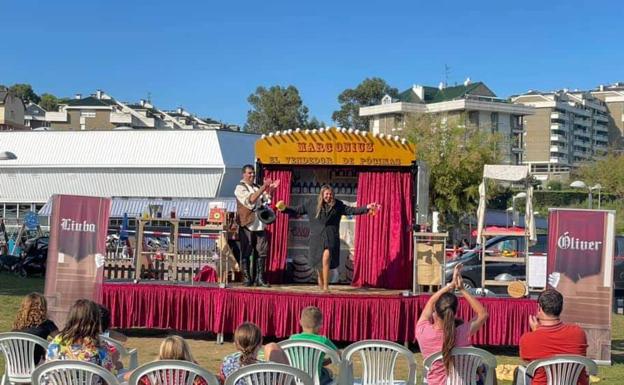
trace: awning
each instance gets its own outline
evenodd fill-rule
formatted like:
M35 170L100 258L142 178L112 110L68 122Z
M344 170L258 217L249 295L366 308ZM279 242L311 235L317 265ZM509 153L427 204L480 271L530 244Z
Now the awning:
M221 207L230 212L236 212L236 198L196 199L160 199L138 198L127 198L113 197L110 212L110 217L122 218L125 212L130 218L139 216L151 205L163 205L163 214L167 217L174 207L178 218L199 219L208 217L210 207ZM41 216L50 216L52 208L52 198L42 208L38 214Z

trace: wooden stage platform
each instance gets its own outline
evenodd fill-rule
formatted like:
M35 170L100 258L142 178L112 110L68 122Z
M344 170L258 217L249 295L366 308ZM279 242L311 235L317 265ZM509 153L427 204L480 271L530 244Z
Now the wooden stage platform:
M353 287L345 285L330 286L330 293L324 293L315 285L277 285L270 288L246 287L236 283L222 289L213 283L177 284L144 281L137 283L107 281L103 286L103 303L110 308L113 326L121 328L137 327L207 332L223 335L232 333L239 324L248 321L258 324L266 336L285 338L300 331L298 323L301 310L307 306L318 306L324 314L324 333L332 340L350 342L368 339L381 339L399 342L416 342L415 335L416 323L422 309L426 303L428 295L412 296L403 291ZM529 330L528 317L536 312L536 301L527 299L491 298L480 298L490 314L486 327L473 338L473 343L480 345L517 345L521 334ZM460 298L459 317L467 321L473 316L467 302Z

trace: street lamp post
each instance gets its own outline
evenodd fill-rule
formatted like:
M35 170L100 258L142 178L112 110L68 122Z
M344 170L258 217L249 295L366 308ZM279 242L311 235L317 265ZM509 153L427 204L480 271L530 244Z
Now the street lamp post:
M598 183L591 187L588 186L584 181L576 180L571 183L569 187L587 189L588 191L588 208L591 209L593 208L593 202L592 191L594 190L598 190L598 207L600 210L601 204L601 192L602 186Z
M525 192L521 192L512 197L512 226L514 227L518 224L519 220L519 216L515 209L515 200L521 198L526 198L527 194Z

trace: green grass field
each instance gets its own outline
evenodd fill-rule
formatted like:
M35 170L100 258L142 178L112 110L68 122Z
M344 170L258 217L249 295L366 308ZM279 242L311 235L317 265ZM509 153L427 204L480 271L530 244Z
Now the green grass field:
M11 331L13 319L23 296L33 291L43 292L44 280L40 278L22 278L6 273L0 273L0 332ZM217 373L222 358L226 355L235 351L234 345L227 341L221 345L215 343L214 335L199 333L180 333L188 339L195 358L205 368L213 372ZM601 367L599 372L600 384L609 385L619 385L624 383L624 316L615 314L613 320L612 367ZM160 330L133 329L124 331L129 337L126 346L138 348L140 363L152 361L157 356L160 340L170 331ZM522 362L517 355L517 350L512 348L483 347L496 355L498 364L518 364ZM422 372L422 356L418 352L414 354L418 363L418 382L419 384ZM4 373L4 360L0 354L0 373ZM399 368L399 374L403 376L407 369L402 364ZM508 385L512 383L505 381L499 381L499 384Z

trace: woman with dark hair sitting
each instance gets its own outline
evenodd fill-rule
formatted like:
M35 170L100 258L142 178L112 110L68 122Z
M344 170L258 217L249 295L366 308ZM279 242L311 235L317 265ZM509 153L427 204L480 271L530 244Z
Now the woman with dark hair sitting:
M48 346L47 358L50 360L63 360L68 359L86 361L99 365L111 371L114 367L109 345L99 340L99 335L101 332L101 317L99 305L89 300L81 299L76 301L70 310L65 326Z
M442 351L443 355L443 362L434 362L427 375L428 385L446 385L446 374L453 370L453 360L451 354L452 348L471 346L470 337L477 333L484 324L488 317L488 313L481 303L471 295L463 286L461 275L461 263L454 268L453 281L431 296L421 314L416 327L416 337L424 359L435 353ZM458 300L453 291L458 289L476 314L475 318L468 323L456 318L458 304Z

